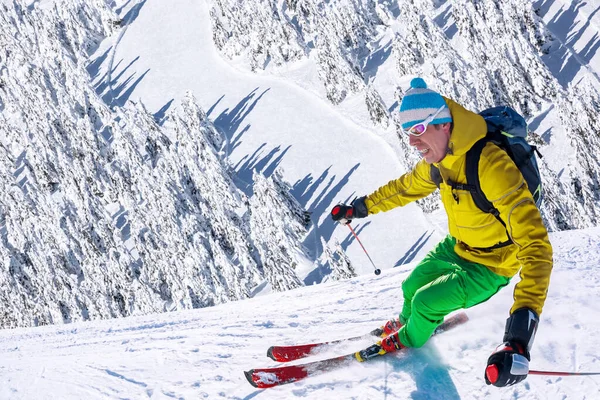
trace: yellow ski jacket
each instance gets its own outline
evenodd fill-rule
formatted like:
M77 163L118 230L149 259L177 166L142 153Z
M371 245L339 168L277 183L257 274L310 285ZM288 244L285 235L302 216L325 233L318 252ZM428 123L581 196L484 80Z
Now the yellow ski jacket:
M440 185L441 199L448 217L449 233L458 240L454 251L465 260L482 264L501 276L512 277L520 270L521 281L516 285L511 313L519 308L528 307L540 315L545 301L552 267L552 248L539 211L521 173L505 151L492 143L487 143L482 152L479 167L479 174L481 187L486 196L500 212L500 217L506 224L506 228L491 214L478 210L469 191L454 190L446 183L449 179L458 183L466 183L465 161L467 151L488 132L483 117L464 108L452 100L445 99L451 111L454 126L449 143L449 152L441 162L433 164L439 169L443 181ZM423 159L416 164L413 170L381 187L364 199L369 215L390 210L431 194L437 187L430 175L431 166ZM507 241L507 231L514 244L491 250L480 250Z

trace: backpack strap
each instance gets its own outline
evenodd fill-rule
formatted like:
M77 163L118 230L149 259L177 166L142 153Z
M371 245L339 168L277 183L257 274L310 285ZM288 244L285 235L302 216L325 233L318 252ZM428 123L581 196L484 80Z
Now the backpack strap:
M508 232L506 224L501 218L499 210L489 201L481 188L481 185L479 177L479 163L482 151L488 142L495 142L496 141L489 135L476 142L466 154L466 177L469 188L470 191L475 204L481 211L492 214L504 227L507 234L508 240L497 244L488 248L489 250L506 246L513 243Z
M456 190L469 191L473 199L475 204L481 211L492 214L506 229L508 240L497 244L493 246L484 248L473 247L473 249L487 251L504 247L513 243L510 237L505 223L500 217L500 213L486 197L481 188L478 169L481 153L486 144L490 141L496 141L492 138L487 136L478 141L466 154L466 175L467 183L463 184L448 180L447 184L452 188L454 198L458 203L458 196L453 192ZM442 179L439 169L431 163L430 170L430 177L439 189Z
M497 218L499 218L499 212L487 198L481 188L478 167L482 151L485 146L490 140L487 136L474 144L468 151L466 155L466 175L467 183L474 187L471 193L476 206L484 212L493 214Z
M431 164L430 165L430 176L431 180L435 183L438 189L440 188L440 183L441 185L442 179L441 174L439 170L435 165Z

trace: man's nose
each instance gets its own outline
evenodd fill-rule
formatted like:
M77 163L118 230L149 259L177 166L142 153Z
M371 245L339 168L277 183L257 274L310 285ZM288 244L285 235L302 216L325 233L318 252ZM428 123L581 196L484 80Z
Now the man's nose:
M417 142L418 142L419 138L411 134L409 136L409 145L414 146L416 146Z

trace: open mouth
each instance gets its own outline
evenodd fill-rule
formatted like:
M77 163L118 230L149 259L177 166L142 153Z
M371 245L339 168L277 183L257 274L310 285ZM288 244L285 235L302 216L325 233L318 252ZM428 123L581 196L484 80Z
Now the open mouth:
M426 148L426 149L419 150L419 153L422 155L424 155L428 153L430 149Z

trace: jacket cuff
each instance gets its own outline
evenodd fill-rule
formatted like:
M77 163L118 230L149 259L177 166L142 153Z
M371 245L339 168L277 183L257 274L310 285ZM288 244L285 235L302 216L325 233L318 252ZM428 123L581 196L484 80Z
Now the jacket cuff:
M368 216L368 212L367 207L365 203L366 196L364 196L353 200L352 205L354 209L353 217L356 218L363 218Z
M533 343L539 322L539 317L532 309L524 307L517 310L511 314L506 323L505 332L503 339L504 342L511 341L515 341L525 347L528 355L533 345Z

